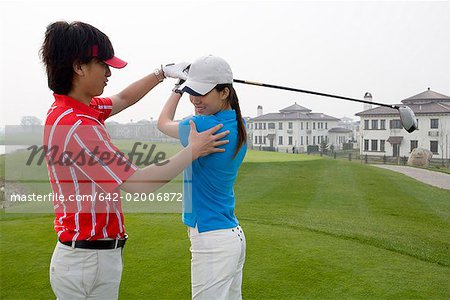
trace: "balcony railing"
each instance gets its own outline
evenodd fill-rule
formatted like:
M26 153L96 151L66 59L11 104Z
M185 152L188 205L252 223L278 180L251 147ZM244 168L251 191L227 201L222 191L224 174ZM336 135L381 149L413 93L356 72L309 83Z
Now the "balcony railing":
M428 134L428 136L433 137L438 137L439 136L439 132L437 131L429 131Z

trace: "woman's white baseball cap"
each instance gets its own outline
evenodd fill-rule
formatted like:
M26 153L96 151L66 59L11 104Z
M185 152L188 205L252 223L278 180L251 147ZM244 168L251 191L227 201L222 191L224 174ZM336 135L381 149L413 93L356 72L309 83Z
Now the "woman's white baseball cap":
M231 68L225 60L216 56L209 55L201 57L193 62L190 67L187 79L179 88L182 91L195 96L201 96L205 95L213 89L218 84L233 84L233 76Z

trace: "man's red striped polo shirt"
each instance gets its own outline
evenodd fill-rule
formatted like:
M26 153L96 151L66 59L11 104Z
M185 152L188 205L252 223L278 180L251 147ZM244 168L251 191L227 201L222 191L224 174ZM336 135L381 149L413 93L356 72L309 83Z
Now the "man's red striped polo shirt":
M138 169L112 143L104 124L105 119L110 115L112 108L112 101L108 98L93 98L89 106L82 103L68 96L55 94L55 101L48 112L44 134L44 145L47 149L47 167L52 189L55 195L53 204L55 212L54 227L61 241L92 240L107 238L122 238L125 234L124 220L121 206L119 186Z

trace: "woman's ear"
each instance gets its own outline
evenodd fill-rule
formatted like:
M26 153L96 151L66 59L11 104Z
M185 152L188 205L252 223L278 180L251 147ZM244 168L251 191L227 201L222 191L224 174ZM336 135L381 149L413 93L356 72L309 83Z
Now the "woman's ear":
M85 64L83 64L79 61L81 60L77 60L75 61L74 61L73 65L73 69L76 75L77 74L79 76L84 76L84 70Z
M222 100L227 100L229 97L230 93L230 89L227 87L226 87L220 92L220 96Z

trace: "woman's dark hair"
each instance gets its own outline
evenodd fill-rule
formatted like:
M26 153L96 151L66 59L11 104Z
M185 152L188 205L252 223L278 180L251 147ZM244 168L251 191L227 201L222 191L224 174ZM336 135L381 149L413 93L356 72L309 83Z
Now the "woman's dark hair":
M74 22L70 23L63 21L58 21L47 26L44 42L40 50L41 59L45 65L48 79L48 85L51 90L58 94L66 95L71 91L74 73L73 68L73 63L88 63L95 57L103 61L112 58L115 54L111 43L108 37L102 32L96 28L88 24L81 22Z
M229 88L229 93L228 100L231 106L236 112L236 116L238 131L238 141L237 148L234 154L234 158L237 155L243 144L245 144L247 139L246 127L242 118L241 112L239 104L239 100L236 92L232 84L219 84L214 88L219 92L220 92L226 89L224 88Z

